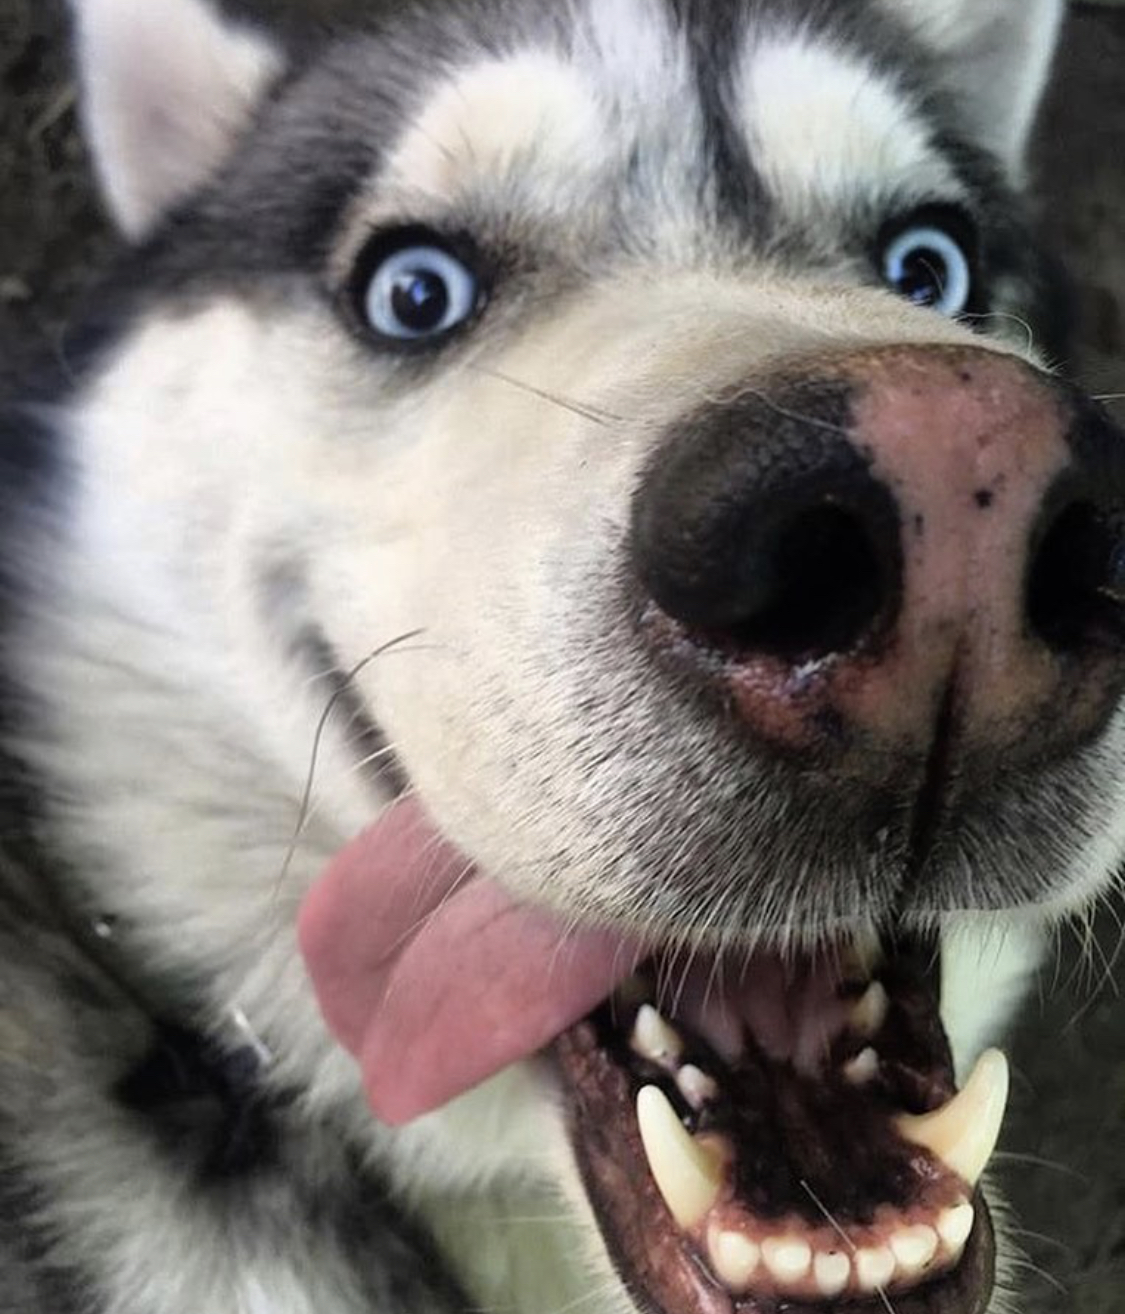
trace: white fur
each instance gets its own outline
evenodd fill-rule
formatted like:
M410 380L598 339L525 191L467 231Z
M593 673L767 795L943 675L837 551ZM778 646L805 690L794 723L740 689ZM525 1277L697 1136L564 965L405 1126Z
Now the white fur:
M1027 141L1049 72L1065 7L1063 0L882 0L886 8L910 22L943 59L944 76L968 133L993 149L1017 182L1022 180Z
M667 105L667 97L684 88L690 65L682 35L673 32L669 23L668 6L660 0L588 0L579 25L575 60L581 66L591 59L605 70L605 83L624 104L635 110L638 105L656 107ZM690 106L691 100L685 100L684 110Z
M357 242L381 216L470 198L485 209L495 196L537 218L565 215L576 232L602 214L612 191L603 181L633 152L640 163L647 215L664 250L688 252L707 204L710 181L703 166L702 134L685 37L670 28L666 6L653 0L599 0L586 6L574 4L576 28L569 50L516 49L504 56L453 70L433 93L390 157L378 180L379 203L357 206Z
M961 189L950 169L935 155L926 125L906 96L884 75L860 57L799 35L766 39L748 49L741 73L739 102L753 161L790 214L810 219L862 202L906 209L918 199L938 196L956 201Z
M83 91L87 129L103 189L118 224L129 237L141 238L166 211L198 189L221 165L269 82L279 72L280 60L275 48L261 36L222 20L204 0L72 0L85 75Z
M948 920L942 942L942 1016L953 1047L955 1069L959 1080L966 1078L983 1049L1003 1042L1009 1021L1025 998L1045 953L1048 940L1041 915L1021 920L1016 916L966 915Z
M532 50L462 69L434 94L394 154L387 169L387 182L422 205L457 197L483 186L492 190L519 182L519 170L533 169L537 180L556 178L560 184L560 202L565 196L561 184L607 166L608 124L591 88L578 71L553 56Z
M619 159L631 155L639 171L638 186L648 219L654 226L654 243L665 251L687 256L694 246L701 216L707 213L712 185L702 151L703 129L685 34L671 27L668 6L661 0L570 0L578 18L571 57L578 66L599 69L601 97L617 128Z

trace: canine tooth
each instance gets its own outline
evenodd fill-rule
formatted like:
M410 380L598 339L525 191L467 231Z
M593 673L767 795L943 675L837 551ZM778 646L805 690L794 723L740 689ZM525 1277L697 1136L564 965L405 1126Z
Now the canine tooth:
M655 1008L645 1003L638 1011L632 1037L632 1046L639 1055L654 1063L667 1064L677 1062L683 1051L683 1042L679 1034L669 1025Z
M642 1142L655 1183L670 1212L681 1227L687 1229L699 1224L717 1200L721 1189L723 1174L720 1156L710 1147L695 1140L683 1126L667 1098L659 1088L651 1085L642 1088L637 1097L637 1117Z
M738 1232L714 1229L708 1239L709 1258L714 1274L731 1290L737 1292L746 1288L758 1267L761 1256L761 1249L756 1243Z
M931 1227L926 1225L917 1225L896 1231L890 1238L889 1245L897 1263L899 1276L912 1277L922 1272L931 1262L936 1254L939 1243L938 1233Z
M805 1241L792 1237L774 1237L764 1241L761 1248L762 1258L773 1277L780 1283L794 1283L807 1275L812 1262L812 1249Z
M857 1279L860 1288L866 1292L873 1292L885 1288L894 1276L896 1265L895 1256L887 1246L874 1248L862 1248L856 1251L855 1264Z
M886 1020L889 1010L889 998L886 990L881 982L873 981L862 996L852 1008L850 1018L852 1029L866 1038L872 1038L880 1031Z
M981 1057L963 1089L941 1109L921 1116L901 1115L895 1120L899 1132L908 1141L930 1151L970 1186L977 1184L995 1148L999 1135L1008 1096L1009 1076L1007 1060L999 1050L989 1050Z
M975 1222L975 1209L971 1203L964 1202L956 1206L943 1210L936 1221L936 1229L947 1250L954 1254L959 1254L967 1242Z
M869 1084L878 1074L880 1062L877 1051L871 1047L867 1047L843 1065L843 1074L846 1081L853 1086L861 1086Z
M685 1064L679 1068L676 1077L677 1086L687 1102L696 1112L718 1096L718 1086L714 1079L692 1064Z
M814 1275L819 1293L828 1298L836 1297L847 1287L851 1277L851 1263L849 1257L841 1252L817 1254L814 1260Z

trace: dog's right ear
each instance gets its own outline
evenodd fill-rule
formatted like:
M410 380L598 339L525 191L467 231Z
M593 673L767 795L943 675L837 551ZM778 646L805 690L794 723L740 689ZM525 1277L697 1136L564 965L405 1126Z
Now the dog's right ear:
M967 133L993 152L1015 182L1022 181L1024 158L1033 121L1048 77L1066 5L1063 0L879 0L913 27L940 58L942 76Z
M260 100L283 67L280 52L262 36L223 17L207 0L72 0L86 131L105 198L122 232L134 240L144 237L170 209L200 188L226 160Z

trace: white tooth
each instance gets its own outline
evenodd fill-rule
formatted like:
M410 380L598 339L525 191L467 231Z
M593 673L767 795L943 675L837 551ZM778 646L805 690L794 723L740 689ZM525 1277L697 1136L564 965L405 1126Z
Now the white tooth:
M898 1130L906 1140L931 1152L971 1187L977 1184L994 1150L999 1137L1009 1089L1009 1072L1006 1057L999 1050L989 1050L981 1057L963 1089L941 1109L921 1116L901 1115L895 1120Z
M840 1252L818 1254L814 1261L814 1273L819 1293L829 1298L839 1295L848 1285L851 1275L851 1264L847 1255Z
M760 1246L737 1231L725 1231L714 1228L709 1235L708 1246L711 1267L715 1274L727 1288L737 1293L746 1289L759 1265L761 1255Z
M895 1257L889 1248L884 1247L862 1248L855 1252L855 1265L858 1284L862 1291L872 1292L884 1289L894 1276L896 1265Z
M963 1202L962 1204L943 1210L936 1220L936 1229L947 1250L953 1254L958 1254L962 1251L970 1236L975 1222L975 1210L971 1203Z
M931 1226L919 1225L897 1230L890 1238L889 1245L898 1266L899 1276L912 1277L922 1272L931 1262L936 1254L939 1243L938 1234Z
M812 1249L805 1241L792 1237L775 1237L763 1241L761 1249L763 1261L775 1279L780 1283L794 1283L807 1275L812 1261Z
M715 1080L694 1065L686 1064L680 1067L676 1075L677 1086L690 1106L697 1111L718 1096L718 1086Z
M843 1065L843 1076L848 1083L854 1086L863 1086L868 1084L878 1075L880 1063L877 1051L871 1047L867 1047Z
M723 1179L723 1166L720 1154L711 1146L694 1139L683 1126L667 1098L659 1088L650 1085L642 1088L637 1097L637 1115L641 1138L654 1180L670 1212L682 1228L691 1228L700 1223L718 1199Z
M680 1036L650 1004L644 1004L638 1011L632 1037L632 1047L641 1056L652 1062L660 1064L675 1064L683 1051L683 1042Z
M865 1038L874 1038L884 1025L889 1011L889 998L885 987L879 981L874 981L852 1008L850 1018L852 1029Z

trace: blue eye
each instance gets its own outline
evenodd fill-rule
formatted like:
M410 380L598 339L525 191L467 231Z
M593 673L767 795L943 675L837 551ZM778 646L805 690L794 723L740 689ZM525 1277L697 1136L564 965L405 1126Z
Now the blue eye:
M882 247L882 275L889 286L914 304L932 309L951 318L963 314L968 308L973 296L973 278L970 257L964 244L943 227L933 223L919 222L903 229Z
M357 287L359 308L371 329L383 338L404 342L416 342L438 339L470 319L483 305L482 289L478 277L463 261L436 242L419 240L387 249L385 243L380 244L385 252L368 265L361 286Z

